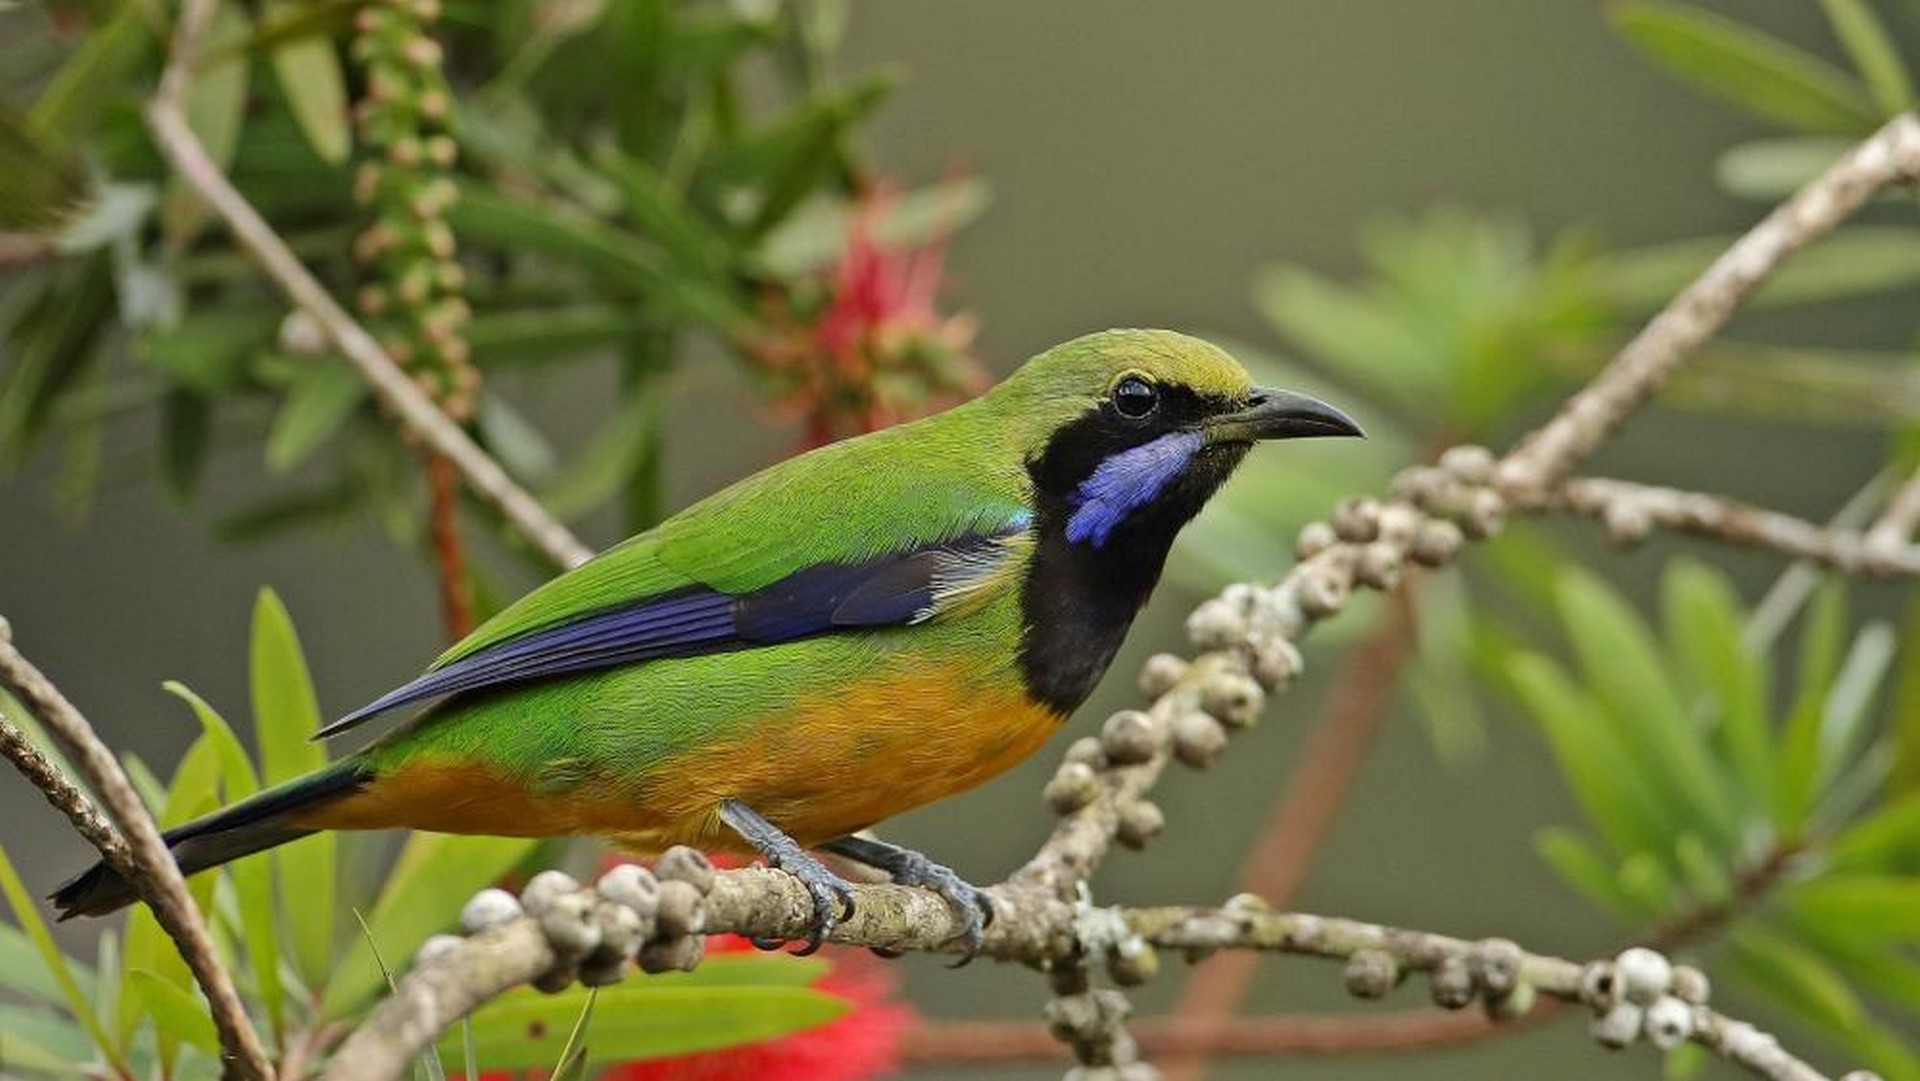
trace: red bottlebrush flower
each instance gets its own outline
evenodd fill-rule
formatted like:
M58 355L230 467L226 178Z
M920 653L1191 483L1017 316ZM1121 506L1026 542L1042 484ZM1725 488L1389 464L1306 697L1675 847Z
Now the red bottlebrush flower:
M942 316L935 303L943 278L944 239L918 248L893 247L879 236L879 227L893 203L893 191L882 184L863 196L850 219L843 256L819 284L823 293L810 306L784 293L769 298L764 316L768 331L747 346L747 357L772 379L776 400L806 417L808 445L817 445L924 415L984 389L990 379L970 351L975 328L970 315Z

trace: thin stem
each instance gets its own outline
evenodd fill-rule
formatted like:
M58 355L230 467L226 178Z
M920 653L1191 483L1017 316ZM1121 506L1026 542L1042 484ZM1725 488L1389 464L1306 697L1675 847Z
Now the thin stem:
M32 714L97 792L120 838L109 837L96 816L83 813L84 800L64 778L46 777L44 760L38 764L15 749L7 755L62 809L149 906L161 927L173 940L208 1001L223 1050L225 1075L250 1081L271 1081L275 1073L228 973L218 959L209 931L160 832L121 766L87 720L58 689L14 647L4 621L0 619L0 683Z
M457 472L450 461L441 455L429 453L424 457L430 496L430 529L440 591L443 627L450 642L460 640L473 630L474 624L470 579L458 524L459 480Z

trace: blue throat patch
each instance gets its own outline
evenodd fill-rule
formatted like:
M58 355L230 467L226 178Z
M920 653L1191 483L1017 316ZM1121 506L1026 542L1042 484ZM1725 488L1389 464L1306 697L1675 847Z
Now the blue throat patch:
M1106 458L1069 498L1075 508L1066 526L1066 538L1073 543L1090 542L1096 548L1102 547L1110 535L1132 511L1155 500L1166 486L1183 472L1206 441L1199 432L1175 432Z

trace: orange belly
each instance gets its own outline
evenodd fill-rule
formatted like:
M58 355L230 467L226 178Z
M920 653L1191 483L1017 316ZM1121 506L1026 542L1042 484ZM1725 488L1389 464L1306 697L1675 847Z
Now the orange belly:
M403 827L443 832L522 836L598 835L645 854L683 843L720 851L741 847L716 814L723 799L740 799L803 844L812 845L865 828L889 817L975 786L1031 755L1056 731L1061 717L1014 686L989 687L936 665L862 681L814 701L803 701L721 740L679 753L634 776L611 776L583 768L579 782L563 791L535 791L483 763L419 757L351 797L316 810L299 823L314 828L347 829Z

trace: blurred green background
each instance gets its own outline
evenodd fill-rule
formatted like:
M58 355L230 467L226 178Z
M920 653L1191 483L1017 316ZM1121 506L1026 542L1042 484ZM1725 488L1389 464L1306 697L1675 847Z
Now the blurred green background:
M1727 146L1771 130L1670 82L1610 32L1600 4L1503 0L1145 4L870 1L853 3L838 69L899 68L907 81L864 133L865 147L889 174L920 184L960 170L990 184L992 204L952 242L946 303L981 316L977 352L996 373L1061 339L1113 325L1165 325L1286 354L1251 297L1258 272L1281 261L1343 279L1362 270L1354 238L1365 222L1441 203L1513 214L1541 239L1575 227L1611 249L1739 230L1762 211L1715 186L1714 163ZM336 715L405 678L441 648L433 578L418 560L363 526L229 546L210 536L208 515L268 489L256 443L228 438L212 457L198 506L174 505L138 465L152 441L148 417L112 434L106 484L82 525L50 512L58 462L44 452L0 483L0 604L20 644L117 744L157 764L174 760L196 731L158 684L181 678L219 706L245 703L247 611L263 583L280 592L302 633L324 711ZM1531 847L1535 827L1576 817L1540 738L1512 717L1491 717L1483 752L1443 766L1411 700L1397 709L1296 906L1470 936L1502 934L1539 949L1579 957L1617 948L1621 933L1558 883ZM1098 880L1101 898L1118 903L1221 899L1336 665L1336 645L1314 639L1307 644L1307 674L1205 779L1174 773L1158 791L1170 828L1145 854L1116 853ZM1603 453L1596 472L1728 492L1816 519L1827 517L1885 457L1878 432L1652 410ZM755 398L738 368L714 352L679 366L666 381L665 504L675 508L788 452L797 432ZM1607 1058L1570 1017L1540 1030L1454 1050L1386 1058L1220 1064L1215 1076L1438 1079L1499 1076L1650 1077L1660 1066L1647 1054ZM983 790L897 820L886 835L931 852L979 882L998 879L1035 848L1052 822L1037 797L1065 739ZM1743 316L1738 329L1774 340L1894 350L1910 346L1917 289L1908 287L1820 308ZM954 973L916 957L902 961L910 1000L932 1017L1035 1017L1046 993L1031 973L983 963ZM612 361L504 381L526 412L566 450L609 413ZM1 831L32 886L50 885L89 854L25 784L0 782ZM1150 650L1184 649L1178 621L1204 593L1171 585L1157 596L1101 692L1068 729L1085 735L1108 710L1135 702L1131 675ZM1688 549L1728 568L1752 596L1778 560L1659 539L1636 552L1595 554L1597 572L1646 597L1665 555ZM1267 960L1248 1012L1349 1007L1331 965ZM1818 6L1799 0L1742 0L1707 5L1827 55L1839 56ZM1256 455L1247 473L1329 468L1342 449L1281 447ZM0 67L23 51L34 13L0 10ZM1164 1009L1187 976L1177 963L1135 998L1143 1014ZM1905 589L1885 584L1855 593L1865 614L1896 615ZM1276 573L1290 561L1291 526L1247 559ZM618 539L618 516L603 510L581 525L589 544ZM1920 10L1894 2L1886 17L1914 41ZM1592 527L1556 529L1579 552L1602 553ZM1052 1065L980 1076L1058 1077ZM1425 995L1411 985L1388 1005L1416 1005Z

